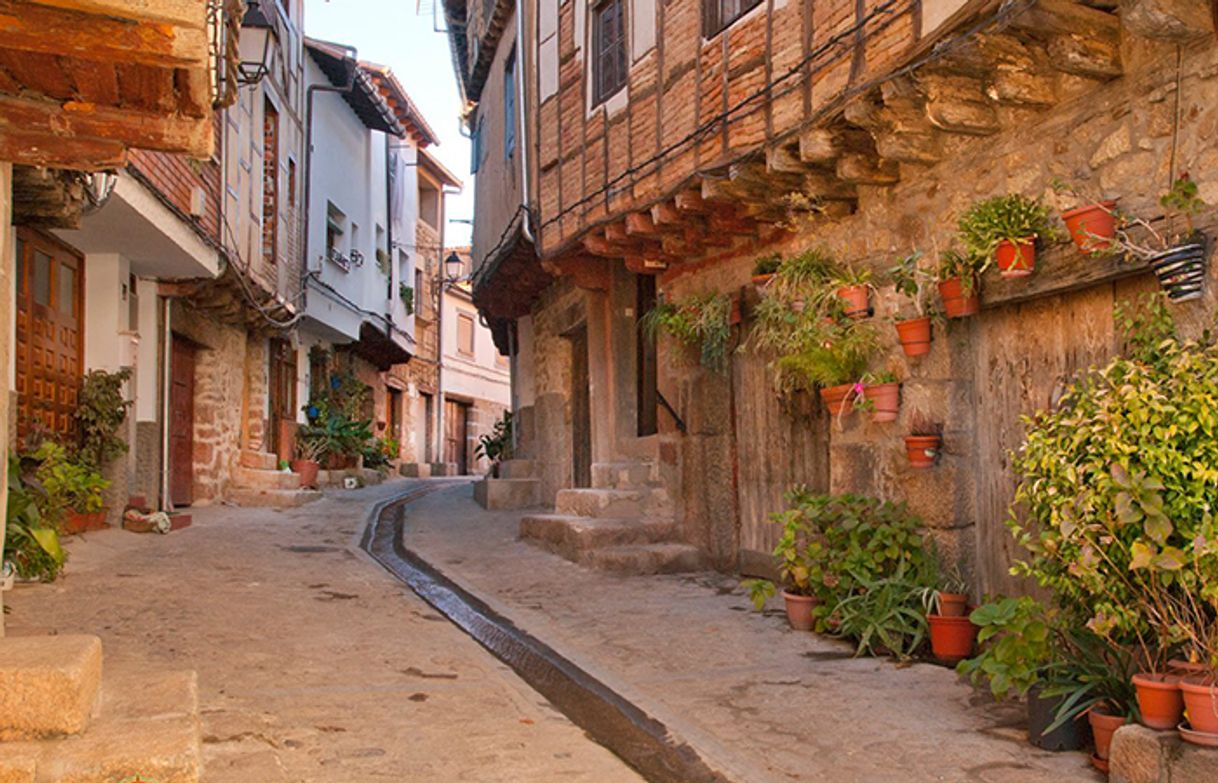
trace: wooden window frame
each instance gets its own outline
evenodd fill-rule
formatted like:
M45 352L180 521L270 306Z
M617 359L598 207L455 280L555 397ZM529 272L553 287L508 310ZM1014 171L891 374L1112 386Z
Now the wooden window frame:
M476 319L471 315L464 312L458 312L457 316L456 347L458 355L465 357L473 357L476 352ZM468 321L470 325L469 330L469 346L468 350L462 343L461 334L461 326L464 321Z
M516 51L514 46L505 62L504 71L504 158L510 160L514 153L516 145L516 127L517 123L516 98Z
M592 54L593 106L599 106L626 87L629 79L629 57L626 17L626 0L600 0L591 8L592 26ZM602 20L607 10L615 7L617 16L616 23L617 29L612 58L606 58L608 44L603 39L605 25ZM606 74L606 67L612 69L612 73ZM606 59L612 59L606 66Z
M761 0L702 0L702 34L705 39L712 39L761 4ZM729 11L724 7L734 5L734 9Z

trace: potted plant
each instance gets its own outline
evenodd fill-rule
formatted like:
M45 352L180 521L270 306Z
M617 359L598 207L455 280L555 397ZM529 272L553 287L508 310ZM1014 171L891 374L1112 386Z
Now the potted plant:
M782 525L782 533L773 551L774 563L781 581L785 609L790 627L796 630L807 631L814 629L813 610L818 601L812 581L813 568L812 561L820 550L821 545L815 540L814 531L806 516L793 509L770 515L769 522ZM767 600L776 593L776 587L771 581L760 579L747 580L744 584L756 608L762 609Z
M871 274L870 270L865 269L860 271L848 266L838 273L835 280L836 286L836 295L841 301L844 314L847 318L860 319L869 317L871 313L869 301Z
M5 537L0 548L0 562L13 564L16 578L26 581L55 581L66 561L66 553L63 551L56 528L43 519L39 504L46 495L32 474L36 467L33 461L9 454Z
M492 477L499 478L500 465L503 461L513 459L513 422L511 410L505 410L502 418L495 423L491 433L482 435L476 448L475 454L477 458L487 458L491 463L489 472Z
M979 629L968 617L968 601L967 586L957 566L953 565L947 574L940 577L936 588L929 588L923 592L923 602L928 624L932 651L935 658L944 663L954 665L972 655Z
M327 440L324 429L306 424L298 427L295 443L295 457L290 463L290 470L299 476L300 487L317 489L321 460L326 456Z
M840 416L853 410L853 402L863 391L860 379L877 344L876 332L866 323L856 321L834 322L808 326L803 343L774 362L779 375L791 379L779 382L784 385L807 388L819 387L820 396L830 415Z
M1018 277L1031 275L1035 262L1035 243L1038 237L1052 238L1056 233L1049 219L1047 209L1040 203L1019 194L1010 194L984 200L975 204L959 218L958 227L962 242L969 252L983 256L993 255L1003 277Z
M961 318L976 315L980 311L979 284L979 277L989 265L989 256L974 253L953 248L949 248L941 254L937 276L938 280L938 287L942 301L944 314L948 318Z
M860 410L868 410L873 413L872 420L877 423L884 423L896 421L898 417L900 394L900 382L894 373L885 371L876 373L868 372L861 377L856 387L856 391L852 401L853 407Z
M77 533L106 528L106 511L103 504L103 491L111 484L96 471L81 462L69 458L65 449L53 440L42 441L31 457L38 465L35 474L47 498L42 508L43 519L52 524L61 523L65 533Z
M1081 193L1079 189L1059 178L1055 178L1051 183L1052 190L1060 197L1072 200L1077 205L1061 213L1061 217L1073 242L1081 251L1091 254L1105 253L1113 248L1117 225L1116 199L1095 198Z
M403 305L406 315L414 315L415 311L415 290L413 286L409 285L404 282L399 282L399 298Z
M919 250L900 259L889 271L897 293L905 297L912 304L913 316L897 319L894 323L902 349L907 357L921 356L930 353L932 337L932 318L929 298L930 286L933 276L918 266L922 255Z
M905 437L906 455L911 466L916 469L925 469L933 467L937 462L941 453L942 435L942 425L936 422L920 410L915 410L911 417L911 427L910 434Z
M836 604L832 616L837 620L836 630L837 635L856 640L856 654L885 655L904 660L912 658L922 646L927 636L927 619L919 606L919 598L925 589L929 569L924 564L901 561L896 564L896 570L890 574L878 577L861 577L858 586Z
M755 260L752 275L752 283L759 289L764 289L774 277L782 263L781 255L775 253L760 257Z
M641 326L649 336L654 337L660 333L665 333L672 337L687 351L698 355L700 364L705 368L718 373L726 371L728 346L731 330L730 319L732 304L729 295L713 292L706 292L689 296L678 302L660 302L643 316Z
M1187 172L1183 172L1160 198L1160 204L1164 210L1165 227L1162 233L1144 219L1132 218L1116 234L1115 243L1135 257L1148 262L1155 273L1161 287L1174 304L1199 298L1202 294L1206 275L1205 239L1194 227L1192 217L1207 206L1199 196L1196 183L1192 181ZM1146 231L1150 239L1148 243L1133 241L1128 229L1138 225ZM1176 219L1184 219L1184 233L1176 233Z
M123 398L122 387L129 380L131 373L130 368L111 373L100 370L90 370L82 379L74 419L78 436L77 457L81 463L102 473L112 460L128 452L128 443L117 434L126 419L128 409L133 403Z

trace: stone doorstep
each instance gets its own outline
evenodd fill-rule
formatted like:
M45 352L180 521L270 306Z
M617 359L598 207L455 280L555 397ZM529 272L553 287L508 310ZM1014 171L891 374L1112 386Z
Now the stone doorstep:
M300 489L300 478L298 474L288 471L256 469L238 465L234 467L232 476L233 486L245 489Z
M315 490L299 489L287 490L283 489L263 490L256 490L235 488L230 490L228 498L238 505L244 507L270 507L285 508L298 507L322 498L322 493Z
M612 517L625 518L652 515L663 515L668 511L666 491L658 489L581 489L560 489L555 498L555 511L559 514L592 517Z
M431 468L430 464L424 463L401 463L398 469L400 475L404 477L419 478L426 478L431 476Z
M595 518L554 514L539 514L522 517L520 525L520 537L538 544L572 561L594 565L585 558L586 553L599 548L662 543L676 534L676 525L670 522L632 518Z
M98 709L99 714L106 719L159 719L197 716L199 708L197 673L192 670L158 673L141 672L119 675L107 674L103 682Z
M38 780L49 780L58 783L98 783L102 781L123 781L137 778L158 783L199 783L202 771L202 758L199 727L196 715L174 717L101 720L85 734L47 743L38 763Z
M271 453L250 451L246 450L241 452L239 458L239 465L246 468L262 470L276 470L278 466L279 460L277 455Z
M494 478L486 477L473 484L473 497L478 504L489 510L509 510L530 508L540 505L540 480L532 478Z
M1110 753L1110 783L1213 783L1218 780L1218 749L1208 748L1185 742L1176 731L1159 732L1134 723L1119 728L1113 738Z
M705 559L697 547L687 544L669 542L638 545L615 546L590 550L584 553L582 562L595 568L613 573L637 575L667 574L700 571L706 568Z
M86 635L9 637L0 639L0 741L27 739L59 734L74 734L86 730L96 701L102 677L102 649L99 637Z
M659 483L656 464L651 462L631 461L627 462L615 462L593 463L591 467L592 484L594 488L613 489L628 489L655 486Z
M512 459L501 462L499 468L499 479L529 479L536 478L535 472L536 468L534 461L525 459Z

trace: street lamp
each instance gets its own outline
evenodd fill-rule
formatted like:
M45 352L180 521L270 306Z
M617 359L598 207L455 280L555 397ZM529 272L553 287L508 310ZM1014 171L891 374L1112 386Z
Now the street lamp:
M445 463L444 434L444 400L443 383L444 361L444 292L459 281L465 264L456 252L451 252L444 260L442 273L437 275L436 284L436 323L437 335L436 378L436 392L438 402L435 413L436 440L439 463ZM460 471L465 466L459 466Z
M458 281L463 267L463 262L456 252L451 252L445 260L445 276L444 283L452 284Z
M241 59L238 65L237 80L239 84L247 86L255 85L269 73L273 45L278 48L279 38L278 30L274 21L277 17L273 0L269 0L272 6L269 17L264 6L267 0L250 0L242 20L240 40Z

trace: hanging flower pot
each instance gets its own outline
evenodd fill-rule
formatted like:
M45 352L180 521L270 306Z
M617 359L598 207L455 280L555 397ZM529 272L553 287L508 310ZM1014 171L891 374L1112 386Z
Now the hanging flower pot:
M968 617L928 614L928 620L931 644L933 655L940 662L953 665L972 655L979 628L970 621Z
M1143 725L1153 729L1165 731L1175 729L1181 721L1184 703L1178 676L1155 673L1139 673L1132 677Z
M1193 731L1203 734L1218 735L1218 687L1213 678L1203 677L1189 677L1181 680L1179 684L1189 725Z
M900 392L900 383L892 382L871 386L866 386L863 392L864 398L870 401L873 406L873 421L879 423L896 421L898 417Z
M919 318L897 321L895 325L901 346L906 356L913 357L929 354L931 348L932 332L931 318L928 316Z
M923 436L915 435L905 437L905 442L908 460L914 469L925 469L933 467L936 463L940 454L941 436L935 435Z
M870 314L869 297L869 287L865 285L851 285L837 288L837 295L843 302L846 316L856 319L868 318Z
M1102 771L1107 771L1107 764L1112 736L1118 728L1125 724L1127 719L1124 715L1111 715L1103 711L1101 707L1097 705L1088 711L1088 718L1092 731L1095 747L1095 752L1091 762Z
M1112 246L1112 241L1116 234L1116 220L1113 212L1116 202L1112 200L1107 200L1066 211L1061 216L1075 244L1080 250L1090 253L1106 250Z
M955 277L938 282L938 286L942 300L945 314L948 318L959 318L971 316L977 314L980 309L980 303L977 280L973 277L971 286L966 290L961 278Z
M853 397L855 393L855 384L849 383L836 386L820 388L820 396L830 414L835 416L845 413L849 413L853 408Z
M1005 278L1025 277L1031 275L1034 269L1035 261L1035 237L1031 236L1014 242L1004 240L1000 241L994 251L1001 276Z
M817 601L816 597L797 595L784 590L782 594L784 599L788 621L793 630L810 631L813 627L812 611Z
M1166 293L1170 301L1177 303L1196 299L1201 296L1206 273L1205 264L1205 249L1203 244L1195 242L1178 246L1152 256L1149 261L1161 287Z

